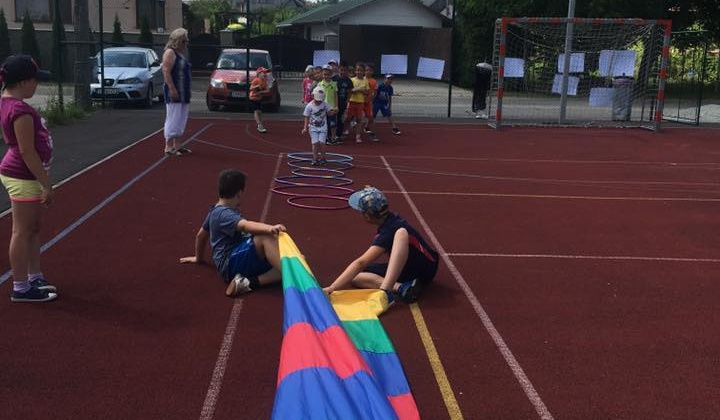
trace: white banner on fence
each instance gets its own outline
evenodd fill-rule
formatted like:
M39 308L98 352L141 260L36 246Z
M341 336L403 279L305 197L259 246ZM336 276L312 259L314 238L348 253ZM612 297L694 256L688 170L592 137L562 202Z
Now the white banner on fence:
M417 69L417 77L421 77L439 80L442 76L444 69L445 61L443 60L421 57L420 56Z
M569 76L568 78L567 95L577 95L577 90L579 82L579 77L573 76ZM562 94L562 86L563 74L555 74L552 89L552 93Z
M329 63L329 61L333 60L339 63L340 59L340 52L335 50L316 50L313 54L313 66L319 66L321 67Z
M614 88L591 88L589 98L589 106L594 107L611 107L614 93Z
M579 73L584 72L584 63L585 53L580 52L578 53L571 53L569 72L572 73ZM565 53L558 55L558 73L564 73Z
M599 58L599 70L600 76L634 76L635 63L636 59L636 52L633 50L601 50Z
M381 63L380 74L398 74L407 75L407 69L408 55L395 55L391 54L385 55L384 53L381 57Z
M524 77L524 60L519 58L514 58L506 57L504 61L504 77L511 78L520 78Z

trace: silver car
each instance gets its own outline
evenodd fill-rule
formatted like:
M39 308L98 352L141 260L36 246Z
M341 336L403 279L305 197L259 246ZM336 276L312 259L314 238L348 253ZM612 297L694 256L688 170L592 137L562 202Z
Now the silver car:
M98 101L103 99L103 93L100 83L101 77L104 90L105 101L120 102L129 102L138 103L147 107L151 107L155 97L162 99L163 95L163 78L161 68L161 61L155 51L151 49L135 47L115 47L103 49L103 67L99 52L95 57L95 63L93 71L93 82L90 86L91 92L91 99Z

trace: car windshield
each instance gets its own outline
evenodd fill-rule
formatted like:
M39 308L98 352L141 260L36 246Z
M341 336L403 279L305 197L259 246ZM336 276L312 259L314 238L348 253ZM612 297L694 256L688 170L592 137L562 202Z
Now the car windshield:
M235 52L233 53L223 53L218 60L217 67L219 69L247 69L246 63L247 55L244 51L239 53ZM259 67L271 68L271 65L268 54L264 53L256 53L250 52L250 64L249 69L255 69Z
M144 52L136 52L126 51L122 52L114 51L106 51L104 54L104 61L105 67L123 67L146 68L147 66ZM100 57L98 55L98 62L100 61Z

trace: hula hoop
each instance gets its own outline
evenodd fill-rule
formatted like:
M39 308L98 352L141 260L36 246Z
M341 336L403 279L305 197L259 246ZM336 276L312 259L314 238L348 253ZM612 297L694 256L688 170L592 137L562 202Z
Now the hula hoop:
M301 169L308 168L315 169L317 168L307 165L302 165L303 162L312 162L312 159L308 160L290 160L287 164L292 168L297 169ZM351 169L355 166L348 161L332 161L328 160L327 163L329 165L334 165L339 170Z
M348 208L347 199L343 197L338 196L322 195L301 195L289 197L286 202L295 207L314 210L342 210ZM337 206L319 206L307 205L294 202L302 199L321 199L342 200L344 204Z
M295 152L293 153L288 153L287 155L289 160L309 161L313 160L313 152ZM336 153L326 153L326 156L331 157L337 157L337 159L327 159L328 162L349 162L353 161L353 157L349 155L342 154Z
M327 164L334 167L317 167L307 165L314 161L313 152L295 152L287 154L288 164L292 169L292 174L276 177L275 182L282 185L276 186L271 189L272 193L288 196L287 202L292 206L300 208L318 210L341 210L349 207L346 197L354 191L343 186L352 184L353 180L345 177L344 169L349 169L354 167L352 163L353 159L351 156L337 153L326 153ZM295 201L303 199L314 199L337 200L342 201L342 205L334 206L322 206L301 204ZM297 188L333 189L335 192L327 194L305 194L288 191ZM313 182L299 182L295 179L317 179L323 181Z
M321 187L329 185L327 184L312 183L306 182L302 182L288 181L291 179L303 179L312 178L321 179L338 183L330 184L332 186L343 186L352 184L354 180L344 177L337 177L327 178L323 177L321 178L312 176L300 175L286 175L284 176L279 176L275 178L275 181L280 184L288 185L303 186L310 186Z
M325 168L306 167L303 167L292 170L292 174L303 177L314 178L333 179L331 178L341 177L345 175L343 171L335 169ZM307 174L302 171L310 171L311 173ZM312 174L313 171L320 174ZM322 175L322 173L329 173L326 175Z
M278 194L294 197L300 196L305 197L319 196L324 197L340 197L346 201L348 197L341 197L353 193L352 189L340 186L324 185L284 185L282 186L274 187L271 191ZM336 190L341 192L326 194L307 194L287 192L285 190L297 188L318 188Z

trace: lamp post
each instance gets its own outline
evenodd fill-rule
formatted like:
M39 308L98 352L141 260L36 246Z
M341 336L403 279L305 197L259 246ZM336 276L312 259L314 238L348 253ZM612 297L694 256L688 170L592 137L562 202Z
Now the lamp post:
M245 16L246 24L245 22L246 40L246 77L245 81L246 91L246 100L249 105L250 97L250 50L249 46L251 26L250 19L250 0L245 0Z
M57 69L55 69L58 86L58 101L60 112L64 113L64 94L62 85L63 79L63 65L62 55L61 25L63 25L62 19L60 15L60 6L59 4L60 0L54 0L54 23L57 28L57 32L55 35L55 47L56 51L55 53Z
M106 107L105 93L104 72L104 43L103 34L104 30L103 21L103 0L98 0L98 4L99 10L98 14L99 24L99 34L100 56L100 75L101 103L102 109Z

